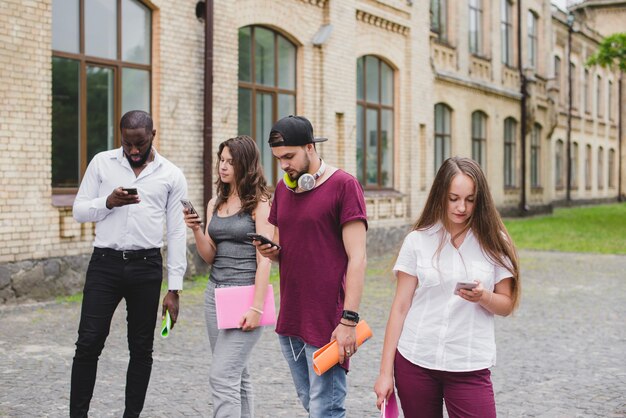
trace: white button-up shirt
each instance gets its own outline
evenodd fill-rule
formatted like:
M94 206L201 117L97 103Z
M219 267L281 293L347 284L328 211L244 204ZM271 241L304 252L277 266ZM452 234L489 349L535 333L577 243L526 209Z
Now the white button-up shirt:
M412 303L406 317L398 344L398 351L408 360L424 368L456 372L481 370L496 364L496 350L494 332L494 315L476 303L469 302L454 294L455 284L459 282L471 282L478 278L486 289L493 291L495 284L512 275L509 271L493 263L482 251L478 241L470 229L458 250L452 245L449 234L440 223L426 230L410 232L405 239L394 268L394 273L401 271L417 278L418 284L412 299ZM442 237L445 243L438 254ZM507 257L505 265L511 265Z
M73 206L73 218L79 222L96 222L95 247L108 248L116 250L135 250L163 247L164 220L166 220L168 249L167 255L168 289L182 289L183 279L187 264L186 255L186 229L180 200L187 197L187 182L181 170L154 150L154 159L136 177L121 148L98 153L91 161L85 173ZM106 199L114 189L120 186L137 189L141 202L137 204L116 207L110 210L106 206Z

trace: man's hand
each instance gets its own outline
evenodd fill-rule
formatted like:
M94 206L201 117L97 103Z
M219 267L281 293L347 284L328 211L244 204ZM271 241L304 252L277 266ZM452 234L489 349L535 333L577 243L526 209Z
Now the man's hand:
M119 207L131 204L138 204L140 201L139 195L129 195L128 192L124 191L122 187L117 187L119 188L114 189L111 194L107 197L106 202L106 206L109 210L115 207Z
M344 360L352 356L357 351L356 334L356 327L343 325L339 323L333 332L331 338L337 341L339 350L339 363L343 364ZM356 325L355 323L342 319L346 324L352 325Z
M170 312L171 324L171 328L173 329L176 322L179 311L179 295L176 293L168 291L165 296L163 300L162 307L162 319L165 318L166 311Z
M277 247L270 244L262 244L260 241L254 240L252 242L257 249L261 255L275 262L279 260L279 255L280 251Z

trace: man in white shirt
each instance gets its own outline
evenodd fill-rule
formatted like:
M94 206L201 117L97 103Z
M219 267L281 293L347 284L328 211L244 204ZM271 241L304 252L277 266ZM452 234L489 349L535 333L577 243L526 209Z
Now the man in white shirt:
M130 359L127 372L125 411L123 417L138 417L142 409L151 373L153 340L163 273L161 251L163 244L163 221L167 227L167 243L168 291L163 300L163 312L170 311L172 323L176 322L179 306L179 297L186 268L186 232L180 200L187 197L187 182L181 170L156 152L152 145L156 132L149 114L142 111L129 111L120 120L121 148L98 153L91 161L85 173L73 206L73 216L79 222L96 222L94 249L86 275L78 336L72 369L70 403L70 417L86 417L95 384L98 359L108 335L113 314L122 298L126 301Z

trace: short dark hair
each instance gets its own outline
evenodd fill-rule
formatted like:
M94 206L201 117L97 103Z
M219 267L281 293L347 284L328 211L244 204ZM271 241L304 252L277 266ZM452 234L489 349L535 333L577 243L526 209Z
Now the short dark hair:
M131 110L123 115L120 121L120 129L135 129L144 128L147 132L152 133L153 129L153 121L149 113L139 110Z

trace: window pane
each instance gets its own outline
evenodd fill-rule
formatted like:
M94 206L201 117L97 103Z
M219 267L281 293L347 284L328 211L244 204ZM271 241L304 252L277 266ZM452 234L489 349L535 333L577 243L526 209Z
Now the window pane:
M295 83L296 69L295 65L296 59L296 51L295 46L282 36L278 36L278 60L279 78L278 83L279 87L292 90L295 89Z
M379 103L379 64L380 60L375 57L368 56L365 57L366 61L366 99L368 102Z
M274 33L266 29L257 27L254 32L255 48L255 78L257 83L273 86L275 84L274 75L275 52L274 49Z
M287 94L278 94L278 111L277 120L287 116L295 114L295 96Z
M113 99L114 95L114 73L113 69L93 66L88 66L86 71L87 75L87 154L88 162L99 152L113 148L114 132L114 103Z
M252 136L252 124L251 120L252 112L252 98L251 100L252 92L250 89L243 88L239 88L238 93L238 135L247 135Z
M79 62L72 60L56 57L52 57L52 187L79 187L79 127Z
M364 117L364 111L363 106L357 104L357 145L357 151L356 155L357 165L357 177L360 183L364 185L364 172L363 168L364 148L364 140L365 142L363 125Z
M122 5L122 60L142 64L150 64L150 59L151 55L150 51L151 45L150 41L151 37L151 13L149 9L136 0L123 0Z
M393 106L393 70L385 63L381 62L381 103L385 105Z
M74 53L79 53L79 0L53 0L52 5L52 49L62 51Z
M239 51L239 58L238 79L241 81L251 82L251 27L246 27L239 29L238 39Z
M365 59L366 58L362 57L357 60L357 100L364 100L364 84L363 73L364 61Z
M261 161L267 181L271 184L277 184L273 175L273 157L269 146L267 143L267 139L269 135L273 121L272 117L273 99L271 94L256 93L256 127L255 131L257 144L261 152Z
M393 147L394 143L393 138L393 112L390 110L382 110L381 117L381 186L386 187L391 187L393 184Z
M85 0L85 51L86 55L113 59L117 59L117 29L116 25L117 7L117 2L108 0Z
M366 138L367 142L366 147L366 185L378 185L378 169L377 165L378 161L378 111L374 109L366 109Z
M141 110L150 113L150 75L149 71L127 68L122 68L122 114L123 114L131 110Z

